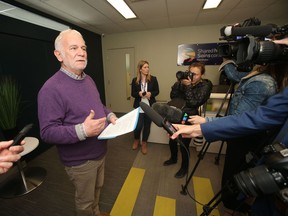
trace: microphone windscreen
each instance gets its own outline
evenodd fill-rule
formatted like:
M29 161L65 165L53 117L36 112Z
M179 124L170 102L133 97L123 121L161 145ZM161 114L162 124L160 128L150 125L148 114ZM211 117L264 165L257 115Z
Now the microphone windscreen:
M148 117L159 127L163 127L163 119L160 114L159 114L155 111L149 106L145 103L144 102L140 102L139 104L141 108Z
M153 109L164 118L168 120L169 122L174 123L180 123L182 118L183 113L181 109L171 106L165 103L154 103L152 106Z
M163 103L159 103L157 102L153 104L152 105L152 109L154 110L164 118L166 118L167 110L168 112L167 108L167 104Z
M263 37L267 36L271 33L273 32L273 26L269 25L264 25L262 26L256 26L238 27L234 27L233 26L231 35L234 36L239 36L252 35L256 37Z
M179 123L181 122L183 113L181 109L171 106L170 105L170 109L168 109L167 114L167 120L171 122L172 123Z

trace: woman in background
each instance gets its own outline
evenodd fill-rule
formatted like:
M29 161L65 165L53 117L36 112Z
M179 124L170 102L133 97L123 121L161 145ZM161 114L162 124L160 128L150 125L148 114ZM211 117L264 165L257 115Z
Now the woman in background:
M150 106L157 101L155 98L159 93L159 87L158 82L156 77L151 75L149 68L149 63L144 60L140 60L137 67L137 77L133 78L132 83L131 96L135 98L133 106L134 108L138 108L141 101L145 103ZM143 128L141 151L144 155L147 154L147 141L150 133L151 120L141 109L137 125L134 131L134 141L132 147L133 151L137 149L140 142L140 136Z

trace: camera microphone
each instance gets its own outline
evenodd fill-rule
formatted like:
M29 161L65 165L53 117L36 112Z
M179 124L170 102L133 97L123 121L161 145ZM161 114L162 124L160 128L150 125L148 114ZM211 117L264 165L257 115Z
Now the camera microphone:
M143 102L141 102L139 103L141 108L144 112L158 127L162 127L171 135L172 135L177 131L169 121L165 119L164 120L160 114L159 114L149 106L145 103Z
M252 35L256 37L265 37L277 30L271 25L264 25L262 26L252 26L242 27L226 26L220 29L220 32L221 36L227 36L225 37L236 36L241 36Z
M169 106L168 104L164 103L154 103L152 106L153 109L164 118L168 120L169 122L174 123L180 123L182 119L183 114L182 110L173 106Z

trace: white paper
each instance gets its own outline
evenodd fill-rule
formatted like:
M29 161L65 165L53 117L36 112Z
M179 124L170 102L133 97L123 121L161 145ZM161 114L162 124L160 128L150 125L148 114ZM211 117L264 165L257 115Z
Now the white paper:
M114 125L111 123L106 127L98 137L98 139L111 139L116 137L130 132L133 131L136 127L138 120L139 115L140 107L139 107L135 109L121 117L116 120L116 124Z

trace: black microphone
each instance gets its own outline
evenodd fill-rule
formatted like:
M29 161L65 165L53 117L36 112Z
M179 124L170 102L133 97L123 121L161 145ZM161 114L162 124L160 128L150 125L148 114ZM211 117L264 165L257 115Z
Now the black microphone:
M271 25L264 25L262 26L254 26L240 27L228 26L221 29L220 32L222 36L241 36L252 35L256 37L265 37L277 30Z
M163 119L161 115L159 114L149 106L145 103L143 102L141 102L139 103L141 108L144 112L158 127L162 127L171 135L172 135L177 131L173 126L167 119Z
M33 126L33 124L29 124L25 126L13 139L13 144L12 142L11 146L17 145L20 145L21 141L25 138L26 135L30 130Z
M173 106L169 106L168 104L164 103L154 103L152 106L153 109L165 119L172 123L180 123L182 120L183 114L182 110Z

